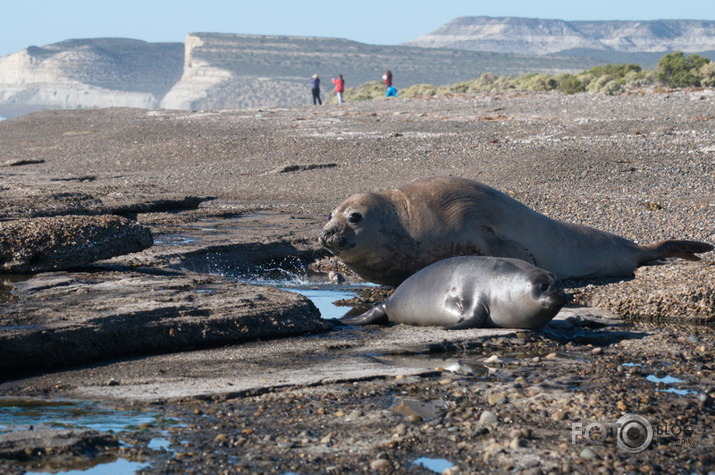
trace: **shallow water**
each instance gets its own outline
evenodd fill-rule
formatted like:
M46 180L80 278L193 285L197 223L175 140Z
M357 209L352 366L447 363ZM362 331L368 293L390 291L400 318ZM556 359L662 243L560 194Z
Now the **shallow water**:
M143 469L149 468L151 465L148 463L130 461L119 457L116 461L105 463L101 463L85 470L77 470L57 471L53 469L49 469L46 471L28 471L25 475L32 475L50 473L61 475L132 475Z
M421 466L436 473L442 473L446 470L453 467L454 465L453 463L445 459L431 458L426 457L422 457L415 460L412 464Z
M29 426L45 425L57 428L80 428L91 429L103 432L118 432L128 430L136 430L140 427L155 422L159 413L142 411L123 411L103 405L97 402L50 399L2 397L0 401L0 433L23 429Z
M143 431L151 427L162 433L162 436L150 440L148 448L154 450L169 450L170 441L163 437L163 431L156 425L169 423L173 421L159 421L161 413L152 411L135 411L121 410L96 402L59 399L22 398L4 397L0 399L0 433L28 430L32 427L44 426L59 429L89 429L101 432L114 433L129 431L134 432ZM94 460L80 459L68 462L67 470L63 471L56 466L25 472L29 474L56 473L67 475L74 474L118 475L133 474L139 470L150 467L149 463L131 461L121 458L110 461L104 459L98 460L96 465L86 469L72 469L78 465L85 467Z
M336 306L334 302L355 297L361 288L370 286L374 284L335 284L328 281L325 274L310 272L298 269L287 269L280 267L265 267L258 272L246 274L235 274L220 272L220 275L244 284L268 286L303 295L312 301L318 309L323 319L336 319L345 316L351 309L350 307Z

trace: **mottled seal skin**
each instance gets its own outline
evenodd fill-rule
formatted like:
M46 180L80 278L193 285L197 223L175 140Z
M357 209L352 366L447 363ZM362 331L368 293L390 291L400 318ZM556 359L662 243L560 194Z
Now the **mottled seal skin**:
M480 255L521 259L553 273L562 279L583 279L605 277L631 276L637 267L668 257L677 257L689 260L700 260L695 254L711 251L713 246L705 242L669 240L647 245L640 245L625 238L589 227L554 220L531 209L500 191L479 182L455 177L434 177L413 182L401 187L381 193L361 193L350 196L333 211L318 241L365 280L389 286L397 286L408 277L431 263L450 257L462 255Z
M390 298L361 315L340 319L343 324L356 325L398 323L421 326L441 326L447 329L460 329L489 327L535 329L542 327L552 319L569 299L560 280L551 273L518 259L477 256L461 256L443 260L432 264L414 274L400 284Z

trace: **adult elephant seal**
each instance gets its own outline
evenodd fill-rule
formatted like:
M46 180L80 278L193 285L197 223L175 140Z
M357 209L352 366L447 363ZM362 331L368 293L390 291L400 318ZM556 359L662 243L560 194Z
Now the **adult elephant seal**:
M695 254L713 250L713 246L702 242L669 240L647 245L640 245L624 238L588 227L553 220L531 209L498 190L472 180L450 177L434 177L413 182L399 188L380 193L363 193L352 195L334 210L319 239L320 243L338 257L361 277L369 281L394 287L420 269L441 259L461 255L480 255L519 258L554 273L561 279L579 279L631 275L637 267L666 257L678 257L689 260L699 260Z
M551 273L518 259L477 256L460 256L439 261L430 265L407 278L386 301L359 316L342 318L341 322L350 325L385 324L389 322L423 326L442 326L448 329L458 329L492 327L533 329L540 328L551 320L568 300L561 281Z

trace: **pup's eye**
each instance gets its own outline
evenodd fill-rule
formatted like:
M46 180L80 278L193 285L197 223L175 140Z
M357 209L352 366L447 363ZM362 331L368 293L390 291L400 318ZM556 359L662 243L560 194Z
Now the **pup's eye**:
M348 221L351 223L357 223L362 220L362 215L359 213L351 213L348 218Z
M541 291L545 291L549 289L550 285L547 283L542 283L540 287Z

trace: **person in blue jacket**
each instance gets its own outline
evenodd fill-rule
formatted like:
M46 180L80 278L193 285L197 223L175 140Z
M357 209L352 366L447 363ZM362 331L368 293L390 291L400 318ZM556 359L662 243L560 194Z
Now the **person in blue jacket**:
M386 97L397 97L397 89L393 86L391 85L387 88L386 93Z

